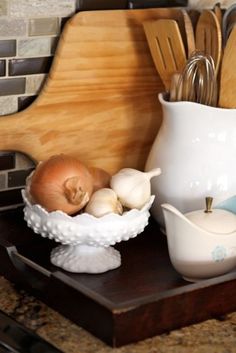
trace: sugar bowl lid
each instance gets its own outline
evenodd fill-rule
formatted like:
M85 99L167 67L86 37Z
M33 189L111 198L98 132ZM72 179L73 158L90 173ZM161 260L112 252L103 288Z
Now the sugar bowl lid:
M229 211L222 209L212 208L213 198L211 197L206 197L206 210L199 210L187 213L185 215L190 221L203 229L209 232L221 234L233 233L236 229L236 215Z

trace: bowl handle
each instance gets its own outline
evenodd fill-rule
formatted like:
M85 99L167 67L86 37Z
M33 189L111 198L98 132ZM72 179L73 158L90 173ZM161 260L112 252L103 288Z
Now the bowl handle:
M22 255L18 252L15 246L11 246L6 248L9 258L14 267L17 271L17 282L22 282L29 287L41 292L47 285L49 281L51 276L51 272L42 267L41 266Z

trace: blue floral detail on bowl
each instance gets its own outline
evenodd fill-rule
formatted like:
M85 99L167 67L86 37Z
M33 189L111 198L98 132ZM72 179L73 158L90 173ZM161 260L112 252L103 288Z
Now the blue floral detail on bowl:
M224 246L219 245L217 246L216 246L212 252L212 258L214 262L220 262L224 261L225 257L226 259L227 252Z

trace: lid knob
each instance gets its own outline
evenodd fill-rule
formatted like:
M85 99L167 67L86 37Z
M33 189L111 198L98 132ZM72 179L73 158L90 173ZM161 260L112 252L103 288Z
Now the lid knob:
M204 212L207 213L211 213L212 211L211 206L212 208L213 198L214 197L206 197L205 200L206 204L206 208Z

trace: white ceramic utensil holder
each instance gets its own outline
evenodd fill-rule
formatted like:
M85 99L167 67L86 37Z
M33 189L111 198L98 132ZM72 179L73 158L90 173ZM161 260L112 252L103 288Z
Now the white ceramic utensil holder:
M159 98L163 111L163 122L152 147L146 163L146 170L150 170L158 166L162 169L162 174L157 178L152 180L152 194L158 195L155 200L151 211L155 219L162 225L164 225L163 215L160 204L168 203L177 208L180 212L184 213L198 209L204 208L204 198L210 195L214 198L214 204L218 204L224 200L233 196L236 194L236 110L217 108L192 102L169 102L165 100L163 94L159 94Z
M43 237L46 237L62 244L52 250L51 255L51 262L55 265L70 272L83 273L101 273L121 266L121 256L119 252L111 246L118 242L125 241L136 236L143 231L148 222L150 214L149 211L154 199L153 195L141 210L133 209L120 215L114 214L108 214L100 218L84 213L72 217L61 211L48 212L38 204L31 204L26 191L22 189L22 194L25 205L24 210L24 217L28 226Z

